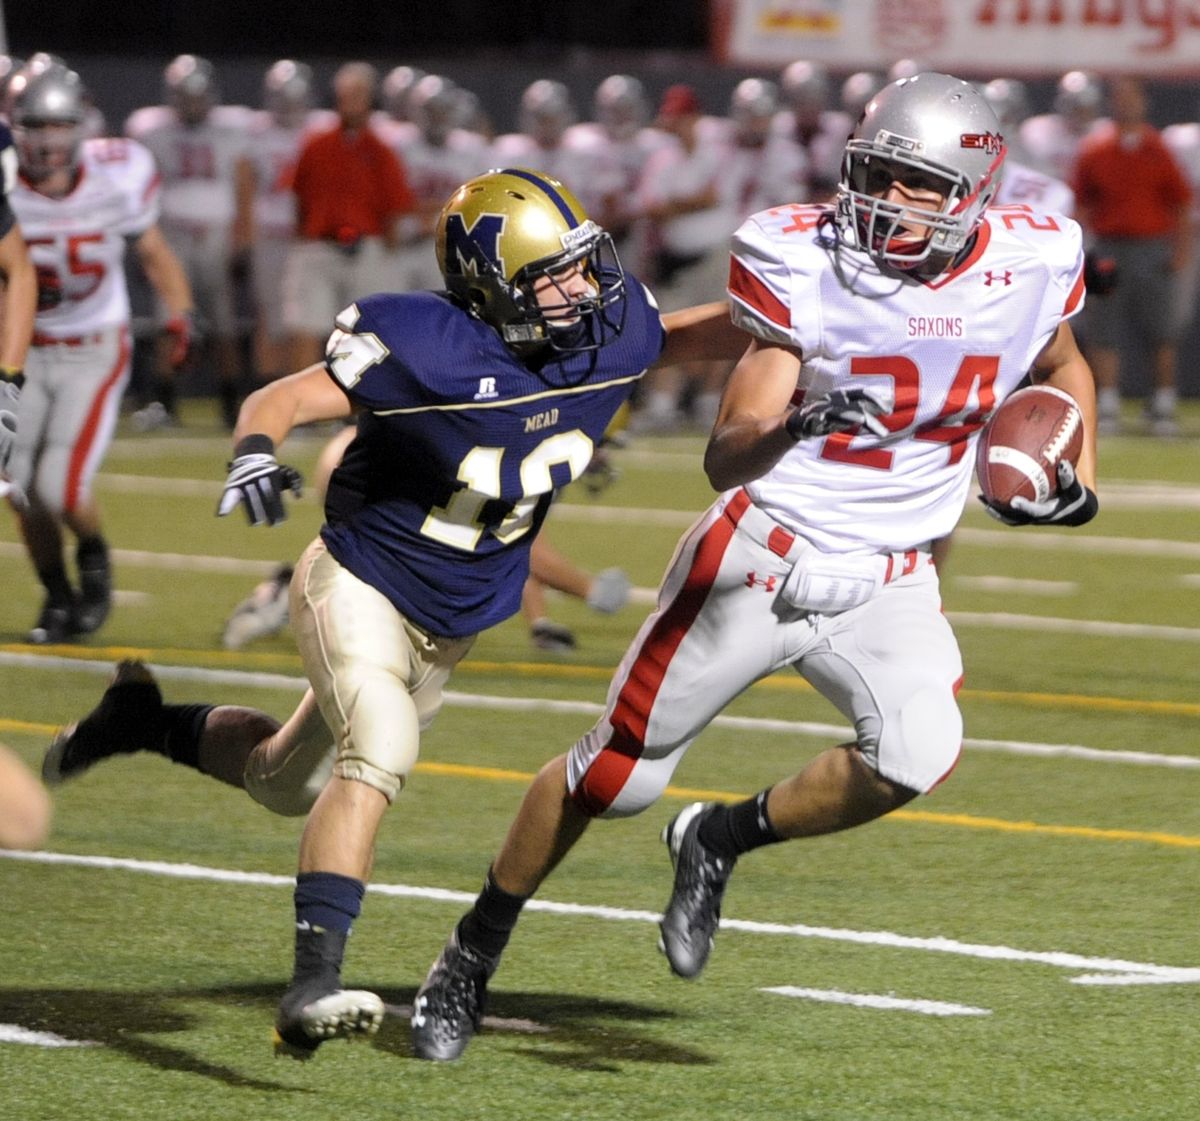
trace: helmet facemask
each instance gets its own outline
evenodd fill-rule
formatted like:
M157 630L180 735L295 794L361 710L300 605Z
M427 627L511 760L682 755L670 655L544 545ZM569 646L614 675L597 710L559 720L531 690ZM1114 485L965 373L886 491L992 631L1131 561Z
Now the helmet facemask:
M894 82L870 100L844 151L835 218L840 232L849 244L891 268L930 276L942 271L969 246L996 191L1006 151L995 114L979 92L958 78L930 72Z
M31 183L39 183L60 171L73 171L78 165L80 149L83 139L83 128L79 122L28 119L19 125L14 124L13 135L18 153L21 174Z

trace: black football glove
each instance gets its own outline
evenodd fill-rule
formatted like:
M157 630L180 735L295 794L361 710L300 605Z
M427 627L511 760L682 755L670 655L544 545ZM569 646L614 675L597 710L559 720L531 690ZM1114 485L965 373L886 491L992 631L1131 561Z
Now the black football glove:
M1034 502L1019 496L1012 499L1009 507L1002 509L992 506L980 495L980 500L991 516L1007 525L1043 524L1048 525L1079 526L1091 520L1098 511L1098 497L1092 490L1079 482L1073 465L1068 460L1061 460L1057 468L1058 489L1055 494L1043 502Z
M299 471L292 467L280 464L273 453L274 443L266 436L254 435L240 440L235 450L235 456L228 466L229 473L216 512L217 516L225 516L240 504L244 507L250 525L276 525L287 518L283 500L284 491L291 490L297 497L302 494L303 480Z
M785 422L788 434L795 440L826 436L833 433L864 427L878 437L886 437L890 432L878 417L888 412L888 406L870 391L862 388L835 389L804 403L789 414Z

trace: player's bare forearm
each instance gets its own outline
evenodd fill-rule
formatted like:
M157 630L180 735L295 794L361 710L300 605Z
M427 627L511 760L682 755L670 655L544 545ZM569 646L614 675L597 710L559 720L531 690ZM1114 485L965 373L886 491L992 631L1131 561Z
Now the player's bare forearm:
M732 324L726 301L715 301L663 314L662 319L667 332L667 341L656 365L665 366L692 361L721 360L736 361L748 347L748 336Z
M1096 423L1097 418L1094 374L1079 349L1069 324L1064 321L1060 325L1056 334L1039 356L1032 373L1034 382L1054 386L1069 394L1078 404L1083 419L1084 433L1083 445L1077 469L1079 479L1086 486L1095 490L1097 466Z
M139 237L136 243L137 252L147 278L161 299L171 317L181 316L190 313L193 307L191 288L185 270L158 226L152 226Z
M0 365L11 370L18 370L24 367L33 329L37 303L37 277L20 230L15 224L0 241L0 270L4 275L5 288L0 331Z
M705 471L713 488L722 491L755 479L766 473L795 443L794 437L787 432L785 424L800 367L799 355L793 350L753 340L727 382L712 435L706 448L704 460Z
M350 400L328 375L323 365L318 363L299 372L266 384L248 396L241 407L233 436L235 446L243 437L253 434L266 434L278 446L295 427L312 422L341 419L351 415L352 407Z

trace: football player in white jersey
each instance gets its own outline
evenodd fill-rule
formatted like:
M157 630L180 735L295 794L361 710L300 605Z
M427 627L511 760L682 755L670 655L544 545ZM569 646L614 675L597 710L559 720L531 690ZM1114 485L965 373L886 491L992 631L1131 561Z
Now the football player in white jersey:
M1058 213L1073 217L1076 197L1069 184L1033 166L1019 139L1020 124L1028 117L1028 94L1024 83L1014 79L996 78L982 87L981 92L997 116L1008 149L1003 168L1003 178L993 201L994 205L1026 205L1037 211Z
M253 112L244 106L219 105L215 73L209 60L188 54L176 57L163 72L166 104L138 109L126 121L125 134L145 145L153 155L162 178L162 228L172 248L184 264L201 317L206 351L210 352L219 390L222 416L230 428L235 423L242 375L239 341L249 326L239 318L235 294L250 248L255 181L248 160L248 129ZM158 387L164 412L173 418L174 385L169 380ZM163 413L154 409L143 418L146 428Z
M1193 245L1200 245L1200 120L1172 124L1162 129L1162 138L1181 168L1192 190L1191 224ZM1183 338L1196 313L1197 300L1200 295L1200 253L1192 252L1183 269L1177 276L1175 320L1178 337Z
M442 283L433 240L438 216L445 200L457 185L489 169L489 145L482 135L461 127L464 105L459 88L449 78L427 73L416 82L407 99L412 128L381 134L403 164L408 185L415 196L416 210L400 222L405 238L396 255L400 292L439 288Z
M1103 84L1097 75L1085 70L1072 70L1062 75L1058 83L1052 112L1028 117L1019 128L1019 140L1031 163L1039 170L1060 180L1071 182L1079 143L1101 123L1100 113L1104 99Z
M263 110L253 115L249 125L248 163L254 186L252 241L252 274L256 320L255 343L255 374L260 381L271 381L290 371L290 336L282 320L281 280L288 251L295 238L296 200L289 181L303 140L310 133L333 123L330 111L312 108L312 70L307 64L284 58L272 64L263 77Z
M1017 521L1079 525L1095 513L1095 411L1092 375L1066 322L1083 300L1081 233L1072 220L1023 208L988 209L1005 152L995 116L977 90L948 75L924 73L889 85L874 98L847 144L836 207L784 206L751 217L733 237L729 293L735 320L751 339L728 384L705 456L706 473L721 496L681 540L661 586L657 604L616 671L604 716L568 753L546 764L529 790L475 905L457 926L414 1002L414 1042L422 1058L457 1058L479 1026L488 983L525 901L584 831L592 817L636 815L658 799L690 744L732 699L773 671L791 665L835 705L855 729L855 739L820 753L797 773L738 805L693 804L663 830L676 874L661 926L662 944L674 973L693 978L706 966L728 878L740 856L760 846L864 824L933 789L955 767L963 738L956 694L964 674L957 643L942 610L930 543L952 531L969 493L975 440L986 418L1028 372L1077 398L1087 427L1078 473L1061 469L1058 492L1043 504L1023 506Z
M16 442L8 469L28 500L18 512L27 549L47 597L29 639L33 643L59 642L99 629L111 608L111 575L107 546L91 484L112 437L130 366L129 301L123 269L127 239L173 320L184 321L193 309L186 276L158 226L158 176L151 154L138 143L123 139L82 139L87 101L78 75L58 63L25 69L12 80L9 107L21 175L10 197L38 273L38 311L18 413ZM70 581L63 558L63 525L75 536L79 589ZM175 362L185 357L186 337L176 338Z
M7 477L7 466L14 446L19 398L25 379L24 370L36 312L38 293L37 275L8 196L15 185L18 171L18 161L7 125L0 121L0 274L3 278L3 294L0 298L0 498L9 497L19 502L24 496L13 488ZM0 56L0 83L8 83L3 61L10 61L7 56Z
M620 170L620 187L613 195L608 224L623 263L639 271L646 267L648 229L638 194L640 177L653 154L671 143L671 139L663 130L647 125L649 107L641 81L627 74L612 74L599 83L593 95L593 120L572 125L565 132L562 144L569 149L606 152L606 163L615 165Z
M802 147L808 159L807 201L823 201L833 197L840 174L840 164L845 141L853 126L853 120L845 113L831 107L832 90L829 76L823 66L802 58L790 64L781 75L781 90L786 107L776 115L771 129L789 136Z
M519 108L519 132L503 134L495 139L492 156L494 166L520 166L543 172L573 186L586 210L607 228L620 203L623 175L615 158L609 151L568 145L565 141L566 131L576 120L576 110L567 87L559 81L540 79L528 86L522 95Z

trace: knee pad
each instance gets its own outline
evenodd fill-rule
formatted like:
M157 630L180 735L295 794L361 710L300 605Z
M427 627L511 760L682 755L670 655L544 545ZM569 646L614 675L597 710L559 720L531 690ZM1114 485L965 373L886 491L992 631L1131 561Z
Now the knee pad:
M580 774L574 765L575 753L573 749L568 764L569 793L577 807L590 817L619 818L635 816L657 801L668 783L674 768L670 759L653 760L633 757L609 747L599 752Z
M284 816L298 817L307 815L332 774L333 751L331 743L325 753L326 757L322 766L302 769L286 765L273 772L262 774L251 770L249 763L243 777L244 787L252 799L272 812Z
M372 669L365 673L354 695L348 700L343 725L338 734L338 750L332 773L341 778L362 782L380 791L391 803L398 794L417 759L420 727L415 704L401 680L385 670Z
M865 759L884 777L922 793L928 792L952 770L961 751L963 727L961 714L952 688L929 685L909 693L895 709L860 723L858 745Z

